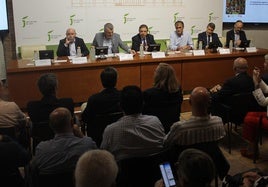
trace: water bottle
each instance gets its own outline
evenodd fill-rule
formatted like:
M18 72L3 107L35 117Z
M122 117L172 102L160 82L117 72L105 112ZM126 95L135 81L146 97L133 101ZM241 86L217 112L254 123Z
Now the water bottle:
M37 50L34 50L34 61L39 60L39 55Z
M233 40L230 40L229 45L229 49L231 53L233 50Z
M144 51L143 44L141 44L140 47L140 55L138 56L143 57L144 55Z
M90 53L90 60L93 61L94 61L96 57L95 56L95 46L91 46Z
M81 49L78 45L77 49L77 53L76 56L79 57L81 57L82 56Z
M199 41L198 48L200 50L202 50L202 41Z

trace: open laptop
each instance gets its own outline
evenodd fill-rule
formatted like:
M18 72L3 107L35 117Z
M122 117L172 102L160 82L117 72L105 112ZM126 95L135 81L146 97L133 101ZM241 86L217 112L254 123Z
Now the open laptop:
M161 44L150 44L148 48L148 50L149 52L153 52L160 51Z
M39 50L39 59L54 59L54 51L52 50Z

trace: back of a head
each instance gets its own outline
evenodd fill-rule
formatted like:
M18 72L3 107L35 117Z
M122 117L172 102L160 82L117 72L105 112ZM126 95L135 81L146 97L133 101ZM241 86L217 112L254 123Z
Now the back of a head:
M120 103L122 108L126 115L137 114L137 113L141 113L142 110L143 100L142 92L140 88L136 86L128 86L124 87L121 93Z
M190 103L192 107L193 116L194 115L198 114L202 114L206 115L207 110L210 104L211 100L209 91L206 88L202 87L195 87L191 93L190 98Z
M51 112L49 118L49 122L50 126L55 133L65 133L72 132L72 116L70 112L67 108L62 107L58 107L60 108L57 108Z
M114 88L116 86L117 80L117 70L115 68L111 67L108 67L106 68L102 71L100 76L102 84L104 88Z
M110 187L114 185L116 178L118 170L117 164L112 154L105 150L92 150L83 154L79 159L77 163L75 171L75 175L76 187Z
M241 57L240 57L238 58L237 58L234 60L233 69L236 73L240 73L245 72L248 70L248 64L246 59Z
M186 187L209 187L211 183L215 176L215 166L213 161L210 157L210 156L203 152L199 150L195 149L185 149L180 155L178 159L177 165L177 169L178 181L181 185L179 186Z
M56 94L56 90L58 86L58 81L56 75L52 73L45 73L47 74L42 74L39 79L38 82L38 86L39 90L42 94L44 96L54 95Z
M176 74L174 69L171 65L164 63L160 63L157 68L154 75L154 87L161 89L170 93L172 93L178 91L179 86L178 81L176 77Z

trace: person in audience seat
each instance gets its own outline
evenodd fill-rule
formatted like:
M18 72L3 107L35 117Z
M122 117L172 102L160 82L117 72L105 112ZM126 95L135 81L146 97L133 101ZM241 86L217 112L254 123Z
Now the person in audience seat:
M144 156L159 152L163 149L163 139L165 135L163 126L158 118L154 116L145 115L141 115L143 102L142 96L142 92L139 87L135 86L127 86L122 89L120 103L125 115L117 121L106 127L103 134L103 139L101 144L101 148L110 151L114 155L116 160L118 161L122 159L133 157Z
M75 171L75 175L76 187L116 187L115 183L118 171L118 167L113 155L107 151L105 150L92 150L84 153L79 159L77 163Z
M158 117L163 125L166 133L168 133L171 125L175 122L180 120L181 105L183 99L182 95L182 91L178 81L176 77L176 73L174 69L171 65L164 63L160 63L155 70L153 87L148 89L143 92L144 101L143 114L154 115Z

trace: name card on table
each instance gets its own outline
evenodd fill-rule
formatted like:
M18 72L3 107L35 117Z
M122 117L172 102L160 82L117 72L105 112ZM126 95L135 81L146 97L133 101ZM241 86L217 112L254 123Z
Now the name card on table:
M193 50L193 55L196 56L200 56L205 55L205 51L203 50Z
M129 60L133 60L133 54L118 54L119 58L120 61Z
M165 52L152 52L152 58L165 58Z
M256 47L247 47L246 50L248 52L257 52L257 51Z
M51 59L43 59L41 60L35 60L34 62L35 66L50 66L51 64Z
M219 53L222 54L230 54L230 49L226 48L228 49L222 48L220 50L219 48Z
M72 58L72 63L75 64L80 64L87 63L87 57L74 57L76 58Z

